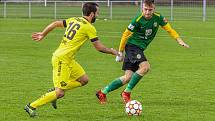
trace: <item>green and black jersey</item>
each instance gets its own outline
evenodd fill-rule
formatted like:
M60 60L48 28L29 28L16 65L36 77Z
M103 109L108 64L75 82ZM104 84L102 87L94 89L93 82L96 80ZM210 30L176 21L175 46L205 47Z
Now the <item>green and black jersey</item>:
M167 21L163 16L158 13L154 13L151 19L147 20L145 18L142 13L140 14L138 14L131 22L128 27L128 29L132 32L133 32L132 36L129 38L127 44L131 44L135 45L144 50L145 50L150 43L154 38L158 30L159 26L164 26L168 23Z

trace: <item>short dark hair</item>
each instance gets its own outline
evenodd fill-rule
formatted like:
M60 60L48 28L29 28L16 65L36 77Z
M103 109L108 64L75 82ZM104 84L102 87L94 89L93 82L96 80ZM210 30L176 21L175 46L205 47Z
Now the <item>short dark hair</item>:
M154 0L144 0L144 2L142 3L149 5L150 5L154 4Z
M82 8L83 15L85 16L89 16L91 12L95 13L97 10L97 8L95 8L100 6L96 3L92 2L88 2L84 4Z

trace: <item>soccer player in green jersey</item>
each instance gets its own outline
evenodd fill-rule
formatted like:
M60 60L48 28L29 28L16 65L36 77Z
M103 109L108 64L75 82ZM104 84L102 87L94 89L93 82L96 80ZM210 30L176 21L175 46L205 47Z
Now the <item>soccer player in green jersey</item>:
M107 99L106 100L106 95L110 92L117 89L122 86L128 83L128 84L124 90L121 94L122 100L123 98L124 103L126 103L131 100L130 96L132 90L135 86L141 79L149 70L150 69L150 65L145 55L144 56L144 51L154 38L155 37L159 27L160 26L170 34L176 41L180 45L186 48L189 48L189 45L188 45L182 40L177 32L173 29L171 27L166 18L161 15L161 14L154 12L155 11L155 7L154 0L144 0L143 4L142 13L138 15L134 18L126 29L122 36L119 48L120 56L116 56L116 61L121 61L123 60L123 56L122 56L125 49L125 56L122 69L126 72L125 73L124 75L114 80L108 85L102 89L97 92L96 95L100 102L102 104L106 103Z
M33 102L28 104L24 108L28 114L33 118L36 114L35 110L39 107L52 101L52 106L56 109L56 100L63 97L66 91L82 86L86 85L88 82L88 77L81 65L75 60L75 56L77 52L86 41L89 40L91 41L95 48L97 50L101 52L109 54L118 55L118 51L114 50L115 49L105 47L99 40L97 36L95 27L91 24L95 22L96 18L99 14L99 6L95 3L89 2L84 4L82 9L83 13L83 17L73 17L66 20L60 21L56 21L47 26L42 32L37 32L32 35L33 40L37 41L41 41L47 34L57 27L61 28L65 28L65 32L60 45L56 51L53 54L52 58L53 74L54 89L50 91Z

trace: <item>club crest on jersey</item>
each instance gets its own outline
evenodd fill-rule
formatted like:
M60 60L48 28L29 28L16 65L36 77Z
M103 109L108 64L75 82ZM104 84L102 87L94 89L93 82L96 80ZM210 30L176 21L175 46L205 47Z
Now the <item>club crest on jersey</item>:
M137 56L137 59L141 59L141 54L137 54L136 58Z
M133 30L134 29L134 25L130 24L129 23L128 29Z
M156 21L154 24L154 27L157 27L158 25L158 23Z
M147 29L145 32L145 36L148 36L152 34L152 29Z

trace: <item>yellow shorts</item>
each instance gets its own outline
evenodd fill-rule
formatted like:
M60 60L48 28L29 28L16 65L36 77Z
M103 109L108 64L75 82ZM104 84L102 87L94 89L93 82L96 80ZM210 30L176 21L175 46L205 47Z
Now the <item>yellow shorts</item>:
M80 64L78 64L75 60L71 60L71 62L69 63L62 60L58 58L53 56L52 58L53 74L53 79L54 87L57 87L61 89L66 89L64 90L68 89L67 84L68 86L71 81L75 81L79 78L85 74L85 72L83 68L82 68Z

